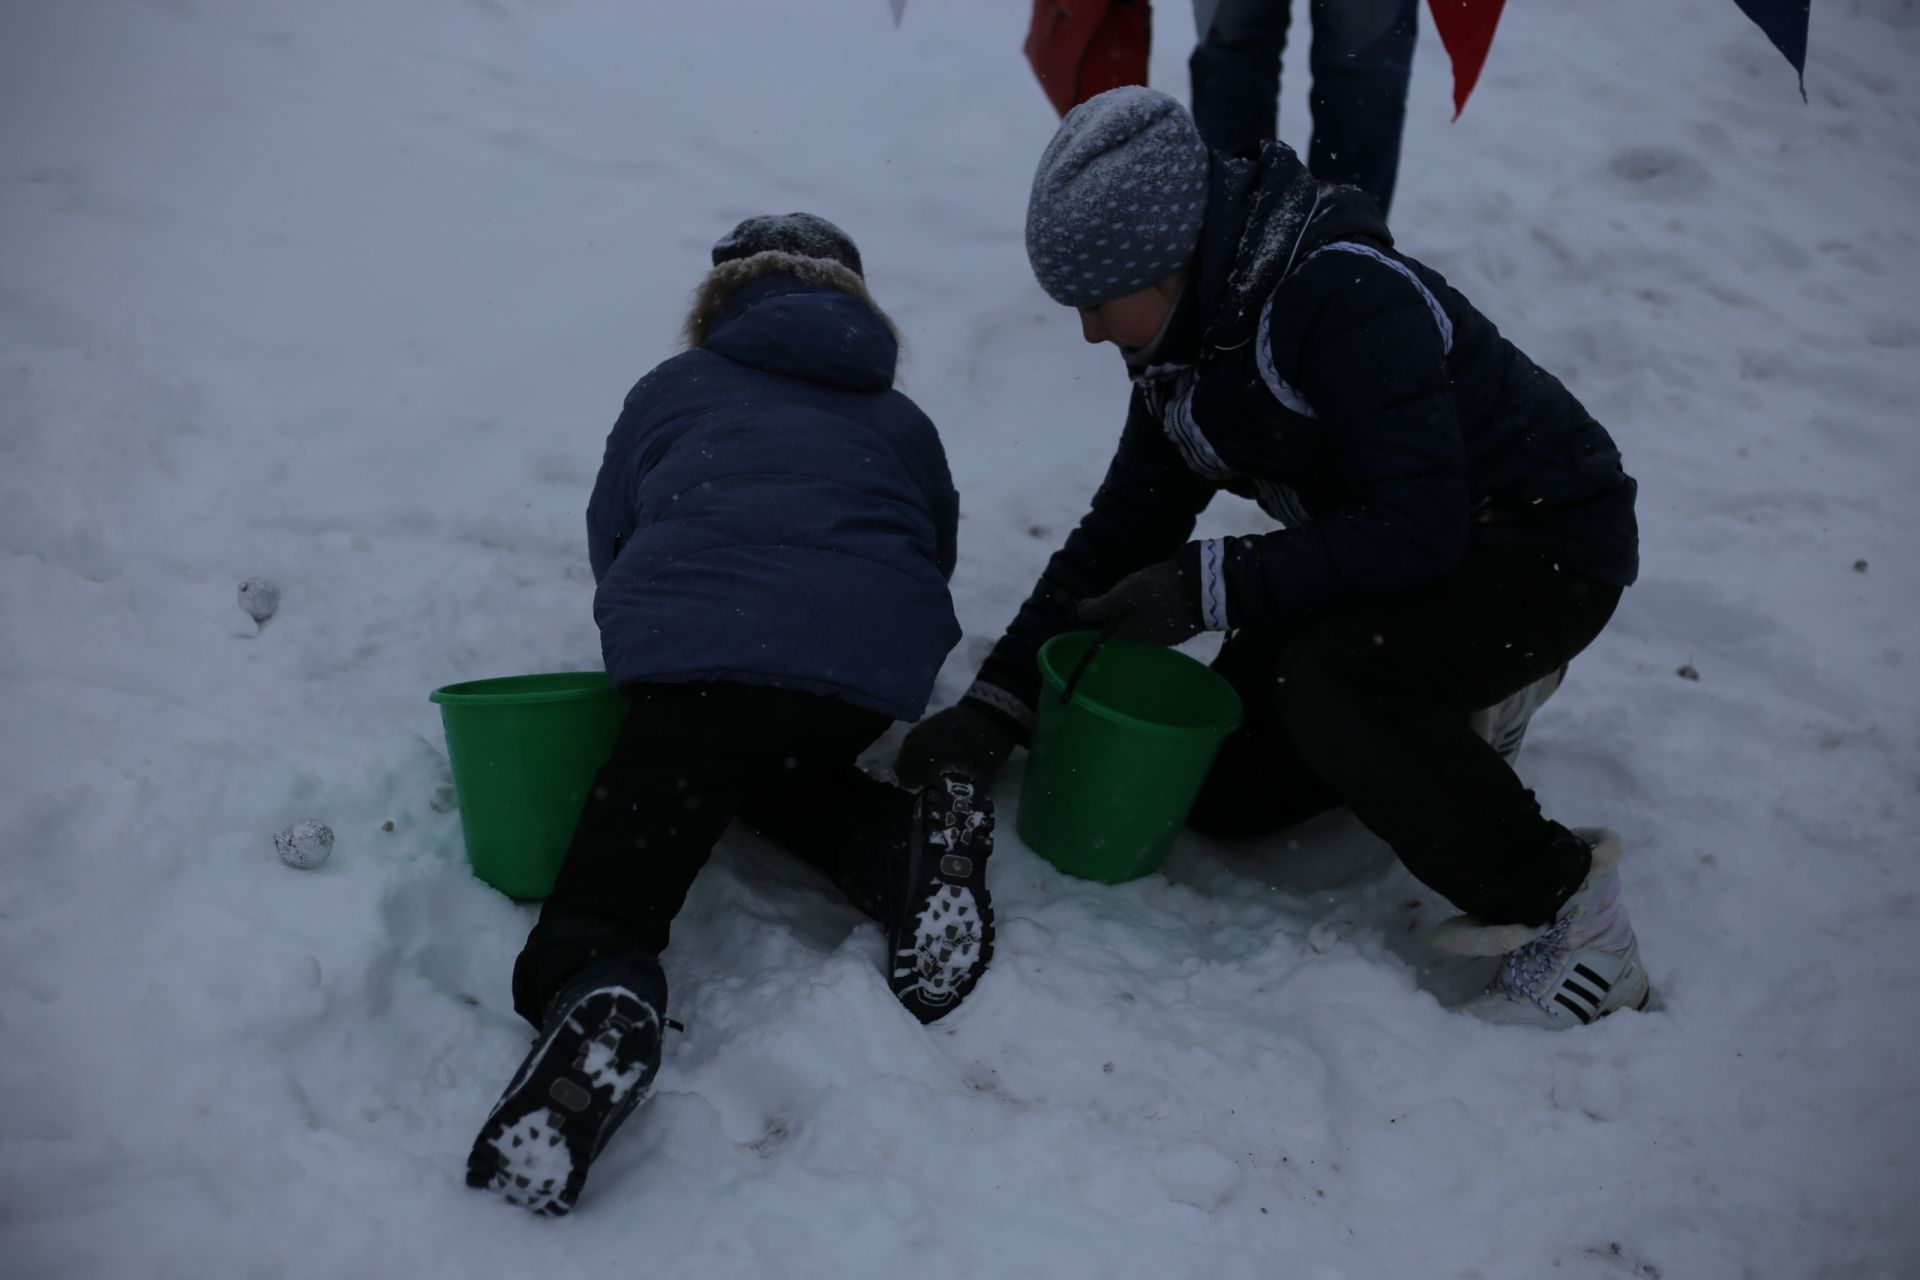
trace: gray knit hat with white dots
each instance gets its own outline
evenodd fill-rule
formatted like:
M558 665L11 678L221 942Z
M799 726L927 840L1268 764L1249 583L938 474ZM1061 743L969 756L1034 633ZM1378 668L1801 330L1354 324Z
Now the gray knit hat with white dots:
M1140 291L1187 268L1198 246L1205 209L1209 161L1207 151L1187 110L1175 98L1142 86L1127 86L1099 94L1071 110L1041 157L1030 194L1026 230L1027 251L1037 280L1050 297L1066 306L1090 307Z

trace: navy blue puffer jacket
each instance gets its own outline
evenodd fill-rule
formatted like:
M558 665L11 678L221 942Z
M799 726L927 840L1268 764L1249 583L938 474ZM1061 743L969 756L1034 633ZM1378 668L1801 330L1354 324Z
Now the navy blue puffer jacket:
M598 588L595 605L606 667L614 683L725 681L811 691L910 722L922 715L939 667L960 635L946 584L954 566L958 501L934 424L905 396L891 389L898 347L889 326L869 303L842 289L805 281L775 264L773 274L751 275L719 306L699 346L661 364L634 386L610 435L587 515L590 557Z
M1101 594L1130 572L1170 558L1179 565L1197 615L1214 630L1278 625L1434 580L1456 565L1472 542L1523 540L1584 575L1624 588L1635 580L1638 563L1635 487L1609 434L1562 384L1535 365L1434 270L1398 251L1371 201L1355 190L1316 183L1289 148L1270 141L1256 153L1213 157L1205 229L1183 293L1155 349L1134 357L1134 395L1116 455L1090 506L981 670L970 696L1024 720L1039 693L1034 653L1048 637L1078 625L1075 602ZM1189 541L1197 516L1221 490L1253 500L1285 527L1246 537Z

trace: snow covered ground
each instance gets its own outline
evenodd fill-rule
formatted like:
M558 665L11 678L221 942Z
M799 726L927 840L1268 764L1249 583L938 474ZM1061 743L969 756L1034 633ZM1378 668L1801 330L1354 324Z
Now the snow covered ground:
M680 1019L655 1096L597 1168L576 1217L540 1222L461 1185L466 1144L526 1045L506 980L530 916L465 873L431 688L461 678L598 665L580 516L606 430L630 382L666 352L710 241L747 212L816 209L850 229L910 346L906 386L942 427L966 508L956 589L966 633L938 694L952 699L1090 493L1118 433L1125 379L1031 283L1020 238L1028 176L1054 121L1020 57L1024 0L914 0L897 30L880 0L618 5L571 0L11 0L0 20L0 1270L13 1277L702 1276L1896 1277L1920 1274L1920 856L1920 503L1920 86L1920 11L1911 0L1824 0L1813 9L1810 97L1732 3L1510 6L1483 84L1456 125L1439 43L1424 35L1395 222L1404 248L1436 265L1610 425L1641 484L1645 577L1532 732L1521 767L1558 817L1624 831L1627 887L1659 1007L1555 1038L1448 1013L1485 970L1433 962L1418 939L1445 909L1347 821L1258 853L1185 842L1165 875L1111 889L1059 877L1001 826L999 961L965 1010L927 1031L891 1004L878 970L880 938L819 880L748 837L728 838L694 892L667 960ZM283 867L272 834L307 816L332 824L339 846L317 872ZM1162 0L1154 79L1184 97L1185 9ZM234 603L250 575L276 578L285 603L260 629ZM1293 77L1282 132L1302 144L1304 76ZM1253 508L1223 499L1208 530L1254 526Z

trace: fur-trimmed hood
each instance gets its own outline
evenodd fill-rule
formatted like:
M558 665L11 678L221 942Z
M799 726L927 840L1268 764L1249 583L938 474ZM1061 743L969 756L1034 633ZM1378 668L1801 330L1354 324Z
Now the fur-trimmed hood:
M687 347L703 347L753 367L853 390L884 390L891 387L899 353L898 331L872 298L862 277L838 262L773 250L722 263L711 270L694 293L682 335Z
M921 718L941 665L960 636L946 583L955 563L958 503L937 430L905 394L890 389L896 341L854 274L816 259L771 253L724 263L701 289L689 335L700 343L650 370L632 389L610 434L587 513L588 554L598 588L594 606L606 668L617 688L639 683L727 682L804 691L910 722Z

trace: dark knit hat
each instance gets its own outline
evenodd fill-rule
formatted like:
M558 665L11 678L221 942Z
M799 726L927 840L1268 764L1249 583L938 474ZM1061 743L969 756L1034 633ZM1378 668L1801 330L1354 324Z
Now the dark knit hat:
M1142 86L1125 86L1095 96L1068 113L1043 154L1033 181L1026 226L1027 249L1035 277L1049 296L1065 306L1090 307L1134 293L1178 273L1191 262L1199 242L1205 212L1209 156L1189 113L1175 98Z
M781 251L802 256L836 261L863 277L862 263L856 245L847 234L826 219L803 211L782 215L762 215L745 219L712 247L712 261L714 265L768 251Z

